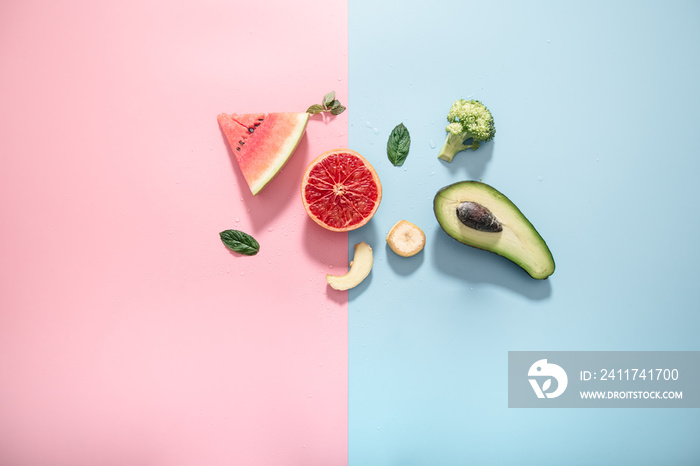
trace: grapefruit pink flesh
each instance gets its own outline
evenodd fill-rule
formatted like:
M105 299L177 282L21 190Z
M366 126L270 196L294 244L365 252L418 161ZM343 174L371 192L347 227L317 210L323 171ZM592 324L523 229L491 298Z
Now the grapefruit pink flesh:
M318 158L308 167L302 183L302 198L308 213L315 222L327 229L337 231L348 231L364 225L375 213L381 200L381 185L374 169L362 156L347 148L325 153Z
M276 113L228 114L222 113L217 116L217 120L224 134L245 179L253 195L258 194L274 177L287 162L297 147L305 131L309 117L309 113Z

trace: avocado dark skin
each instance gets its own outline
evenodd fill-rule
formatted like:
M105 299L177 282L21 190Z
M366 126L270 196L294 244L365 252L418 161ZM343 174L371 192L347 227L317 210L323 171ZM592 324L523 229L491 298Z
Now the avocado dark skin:
M456 240L473 247L492 252L507 258L523 268L534 279L545 279L553 274L555 267L554 259L546 243L534 227L513 202L493 187L481 182L473 181L462 181L447 186L439 190L434 199L434 212L438 222L445 232Z

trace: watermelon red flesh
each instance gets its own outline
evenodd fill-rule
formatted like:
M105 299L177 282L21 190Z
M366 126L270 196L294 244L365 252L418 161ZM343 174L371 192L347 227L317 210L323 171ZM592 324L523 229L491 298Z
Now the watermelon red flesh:
M257 194L279 171L285 164L296 148L304 133L309 117L309 113L258 113L254 114L221 114L216 118L222 130L253 195Z

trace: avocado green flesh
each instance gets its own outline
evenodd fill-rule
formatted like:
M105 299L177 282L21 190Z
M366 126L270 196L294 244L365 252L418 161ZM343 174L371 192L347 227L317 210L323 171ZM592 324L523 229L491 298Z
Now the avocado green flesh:
M434 213L440 225L447 234L462 243L498 254L512 261L521 267L532 277L538 279L545 279L553 273L555 268L553 257L546 243L533 226L517 207L504 195L489 185L474 181L463 181L442 188L436 195L434 201ZM480 231L466 226L458 219L456 211L458 206L465 201L475 202L489 209L502 225L503 230L497 233Z

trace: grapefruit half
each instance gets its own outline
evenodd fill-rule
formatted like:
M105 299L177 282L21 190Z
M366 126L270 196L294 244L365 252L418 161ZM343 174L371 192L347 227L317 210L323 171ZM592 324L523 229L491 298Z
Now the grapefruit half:
M375 170L369 162L358 153L349 149L336 149L324 153L315 159L307 168L302 179L301 192L303 204L311 219L321 226L329 230L338 232L354 230L366 224L378 209L382 195L381 183Z

